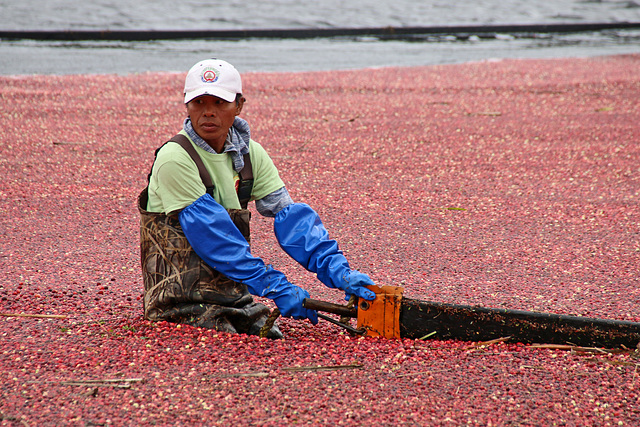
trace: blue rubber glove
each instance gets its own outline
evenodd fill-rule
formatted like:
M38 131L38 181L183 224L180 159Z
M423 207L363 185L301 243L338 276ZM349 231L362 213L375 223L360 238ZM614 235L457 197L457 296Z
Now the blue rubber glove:
M307 291L288 282L284 274L268 265L261 259L251 255L249 245L238 229L233 223L226 210L209 195L205 194L180 212L179 218L184 234L196 253L211 267L232 280L246 284L252 294L272 299L275 303L283 316L298 319L308 318L315 325L318 321L317 312L303 307L302 300L310 296Z
M319 280L329 287L337 288L345 291L347 301L352 294L370 301L375 299L375 294L364 286L375 284L367 275L356 270L351 270L347 261L335 240L330 239L327 231L316 212L306 204L296 203L289 205L277 213L274 222L274 231L281 248L306 269L317 274Z

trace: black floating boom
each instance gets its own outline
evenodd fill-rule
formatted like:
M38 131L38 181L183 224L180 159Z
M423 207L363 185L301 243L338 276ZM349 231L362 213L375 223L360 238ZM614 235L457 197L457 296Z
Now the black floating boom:
M350 28L257 29L245 30L240 29L222 30L197 29L189 30L59 30L0 30L0 39L21 39L63 41L102 40L133 41L191 39L238 39L257 38L280 39L297 39L343 37L377 37L381 39L418 39L422 36L455 35L463 37L474 35L481 37L493 37L497 34L505 33L510 34L563 33L587 32L611 30L640 29L640 22L605 22L599 23L518 24L462 26L433 26Z
M428 335L434 339L456 339L466 341L487 341L510 336L510 341L523 343L566 344L578 346L613 348L624 346L633 350L640 342L640 323L515 310L479 307L439 303L403 298L400 316L400 331L403 338L418 339Z

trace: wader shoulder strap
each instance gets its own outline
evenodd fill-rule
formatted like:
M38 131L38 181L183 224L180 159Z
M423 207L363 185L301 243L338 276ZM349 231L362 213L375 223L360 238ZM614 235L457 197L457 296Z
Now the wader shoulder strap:
M178 143L190 156L197 166L199 173L201 179L206 188L206 192L213 197L214 187L211 177L209 173L206 169L200 157L197 153L195 149L186 136L181 134L177 134L169 140Z
M253 177L252 166L250 156L248 153L243 156L244 161L244 165L243 169L239 172L239 176L240 180L237 192L239 201L242 208L246 209L251 196L254 181Z

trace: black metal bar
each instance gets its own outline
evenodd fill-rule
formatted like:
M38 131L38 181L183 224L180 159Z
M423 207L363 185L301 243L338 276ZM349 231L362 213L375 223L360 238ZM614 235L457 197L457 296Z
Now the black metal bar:
M357 307L350 308L344 305L336 304L323 301L306 298L303 301L303 307L313 310L325 312L335 314L346 317L357 318Z
M350 332L354 334L361 335L362 335L367 331L363 328L359 329L354 328L351 326L334 319L328 316L318 313L318 317L333 324L343 328Z
M622 346L635 349L640 342L640 323L525 311L457 305L415 300L404 298L402 302L400 317L401 336L404 338L417 339L433 333L431 339L455 339L467 341L485 341L510 336L510 341L527 343L569 344L581 346L613 348Z
M511 25L498 25L403 27L337 28L281 29L229 30L68 30L0 30L0 39L29 39L36 40L69 41L96 40L131 41L194 39L245 39L249 38L292 39L368 36L386 38L402 38L412 35L494 35L499 33L520 34L587 32L609 30L640 29L640 22L606 22L602 23L533 24Z

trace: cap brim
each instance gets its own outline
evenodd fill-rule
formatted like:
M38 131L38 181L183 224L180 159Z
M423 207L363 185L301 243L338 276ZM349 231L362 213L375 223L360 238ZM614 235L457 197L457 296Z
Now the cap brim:
M196 90L185 93L184 102L185 104L189 102L195 98L199 96L205 95L209 95L218 97L228 102L233 102L236 98L236 93L228 91L218 87L214 87L210 88L199 88Z

